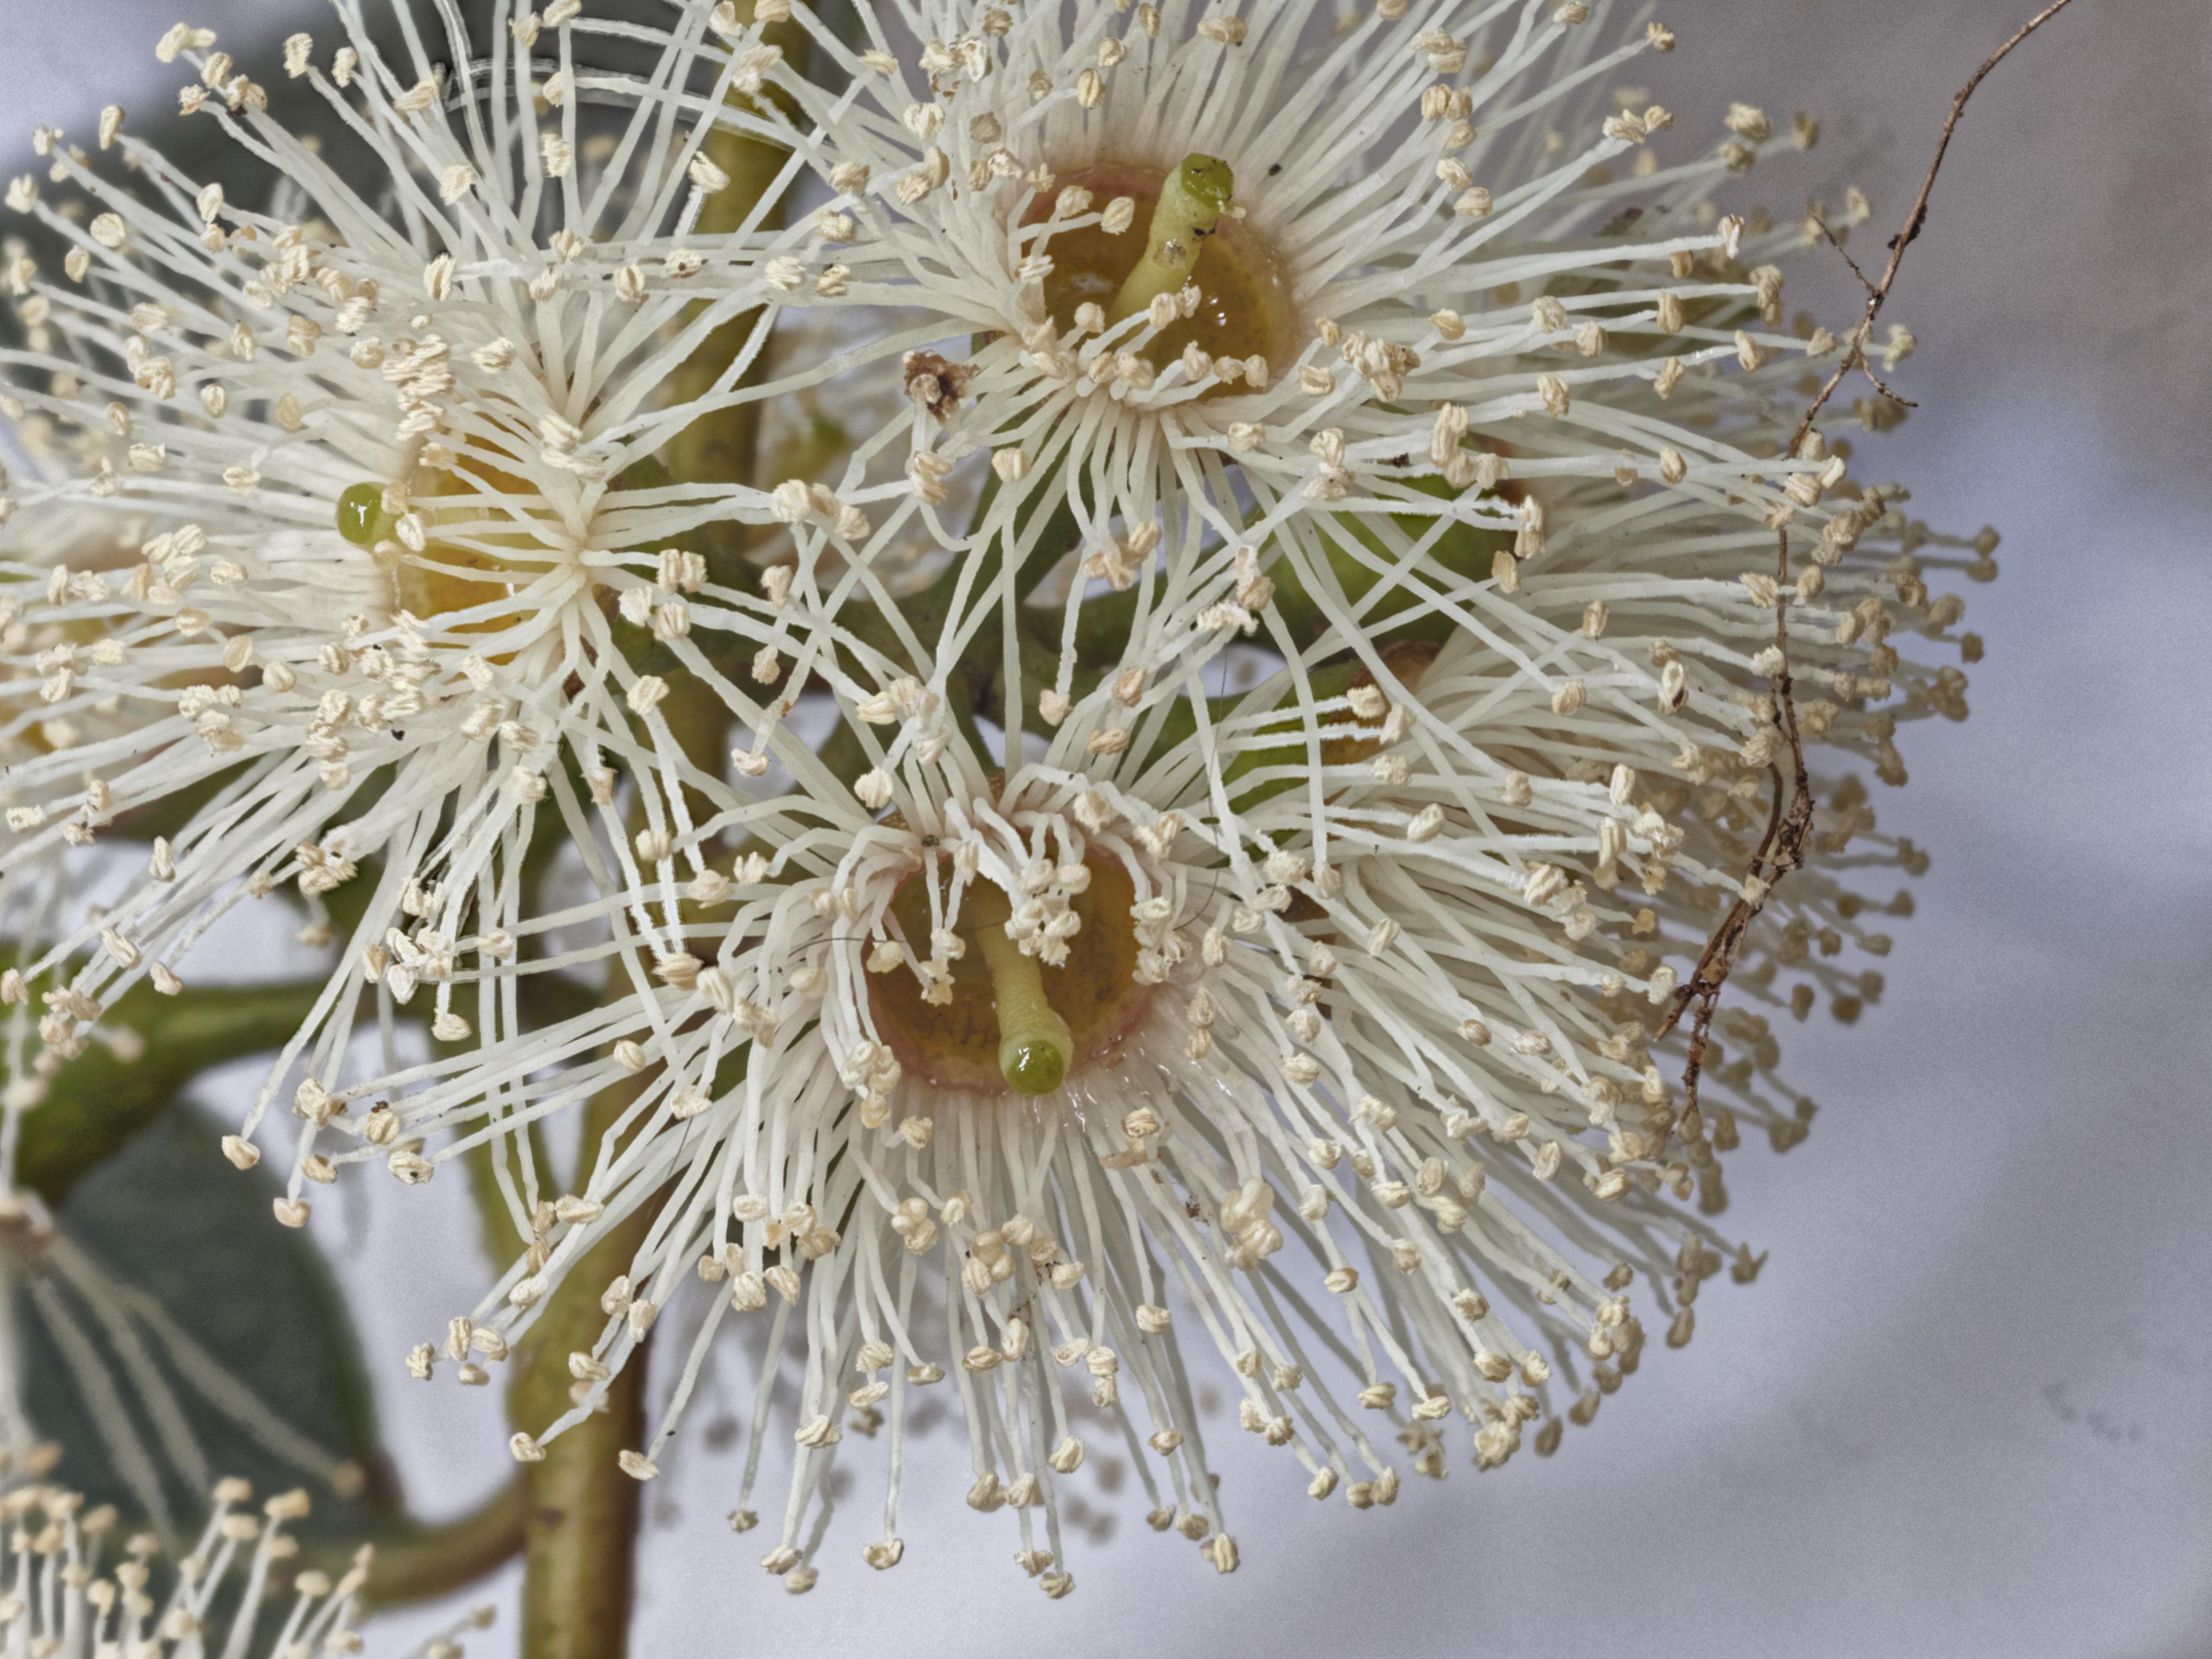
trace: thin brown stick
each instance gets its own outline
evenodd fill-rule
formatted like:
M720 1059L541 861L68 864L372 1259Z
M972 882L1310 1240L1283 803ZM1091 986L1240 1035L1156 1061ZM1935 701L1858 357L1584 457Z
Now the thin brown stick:
M1788 804L1784 806L1784 780L1778 769L1775 802L1766 834L1746 874L1744 890L1710 937L1690 977L1674 994L1670 1010L1654 1040L1667 1037L1694 1007L1684 1079L1687 1107L1696 1107L1712 1020L1744 939L1782 877L1802 866L1814 807L1793 698L1788 635L1790 540L1786 526L1778 528L1776 648L1782 662L1770 681L1790 753ZM1862 370L1882 394L1905 404L1874 374L1864 353L1868 338L1899 274L1906 251L1924 228L1934 186L1966 106L1983 80L2025 40L2072 2L2053 0L1984 61L1953 100L1928 170L1900 231L1888 240L1889 258L1879 279L1870 281L1847 252L1843 256L1867 293L1863 315L1852 330L1838 366L1809 403L1784 453L1796 456L1823 409L1853 369ZM1843 253L1841 242L1822 224L1830 241Z

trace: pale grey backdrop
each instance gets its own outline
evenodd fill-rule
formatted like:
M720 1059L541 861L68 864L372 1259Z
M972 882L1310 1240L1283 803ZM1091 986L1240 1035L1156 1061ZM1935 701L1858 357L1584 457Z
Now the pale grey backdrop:
M734 1461L699 1449L657 1488L639 1613L641 1653L1039 1650L1331 1654L2050 1656L2161 1659L2212 1655L2212 1326L2206 1321L2208 822L2212 261L2204 245L2212 167L2212 9L2202 0L2079 0L1977 100L1893 310L1924 343L1899 380L1923 407L1867 471L1906 477L1931 522L2003 529L2002 580L1967 596L1990 655L1973 673L1972 721L1912 730L1911 789L1881 800L1886 820L1936 851L1917 919L1900 928L1886 1001L1850 1034L1819 1024L1788 1034L1797 1074L1824 1108L1811 1140L1788 1158L1733 1164L1731 1224L1774 1254L1755 1287L1712 1286L1689 1351L1662 1354L1553 1460L1413 1486L1389 1511L1314 1504L1243 1436L1219 1433L1245 1565L1224 1580L1129 1516L1111 1543L1078 1551L1076 1596L1049 1605L1011 1564L1011 1528L963 1509L950 1445L918 1453L905 1565L879 1576L857 1560L870 1517L847 1513L811 1596L788 1598L753 1565L763 1546L723 1530ZM1859 181L1890 222L1917 178L1950 93L2032 0L1678 0L1665 10L1683 49L1641 76L1698 133L1732 97L1824 118L1820 149L1751 181L1778 212ZM424 1243L422 1199L379 1182L324 1235L368 1297L362 1322L406 1479L422 1508L457 1510L506 1472L494 1398L408 1384L397 1358L438 1316L473 1297L470 1251ZM34 119L87 130L101 102L165 102L176 79L149 52L174 0L0 0L8 54L0 167L18 170ZM201 0L191 12L242 58L325 10L248 0Z

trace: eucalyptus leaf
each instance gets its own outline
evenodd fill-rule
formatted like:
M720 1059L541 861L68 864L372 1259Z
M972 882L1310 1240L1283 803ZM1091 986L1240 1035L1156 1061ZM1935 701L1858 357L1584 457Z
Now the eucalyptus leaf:
M19 1230L6 1238L24 1364L26 1407L36 1431L64 1448L58 1480L165 1532L203 1510L212 1480L240 1474L261 1494L305 1486L315 1504L304 1533L360 1536L378 1530L399 1504L350 1317L328 1266L308 1236L277 1224L270 1208L278 1184L264 1170L240 1174L219 1152L219 1127L197 1109L178 1103L161 1112L121 1150L75 1181L45 1240Z

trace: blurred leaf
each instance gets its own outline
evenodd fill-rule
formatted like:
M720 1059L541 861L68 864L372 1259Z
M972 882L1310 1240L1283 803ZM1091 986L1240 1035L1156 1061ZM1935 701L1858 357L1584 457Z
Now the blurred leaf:
M139 1521L162 1522L201 1511L210 1479L240 1474L261 1494L304 1485L315 1502L303 1531L311 1535L373 1534L398 1506L397 1483L380 1441L374 1402L349 1312L325 1261L307 1234L278 1225L270 1206L280 1188L265 1170L240 1174L221 1156L217 1125L181 1104L161 1113L123 1149L74 1182L51 1242L22 1249L18 1277L28 1411L40 1433L64 1446L58 1479Z

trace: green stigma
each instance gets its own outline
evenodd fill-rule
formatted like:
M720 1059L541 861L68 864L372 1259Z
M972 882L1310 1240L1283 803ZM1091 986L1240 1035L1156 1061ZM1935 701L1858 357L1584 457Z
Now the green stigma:
M384 507L384 487L365 482L348 488L339 497L337 510L337 525L339 532L350 544L368 548L391 537L396 520Z
M1018 1093L1035 1096L1048 1093L1058 1087L1066 1076L1068 1061L1066 1039L1049 1036L1037 1038L1008 1038L1001 1042L1000 1065L1009 1086Z
M1147 250L1120 289L1110 313L1110 320L1120 321L1148 307L1156 296L1179 290L1195 270L1205 239L1213 234L1218 219L1233 196L1234 175L1230 165L1218 158L1193 152L1164 179L1148 233Z
M1216 217L1229 204L1233 195L1234 177L1232 169L1224 161L1194 152L1185 157L1177 168L1175 184L1168 188L1182 191L1194 200L1211 204Z

